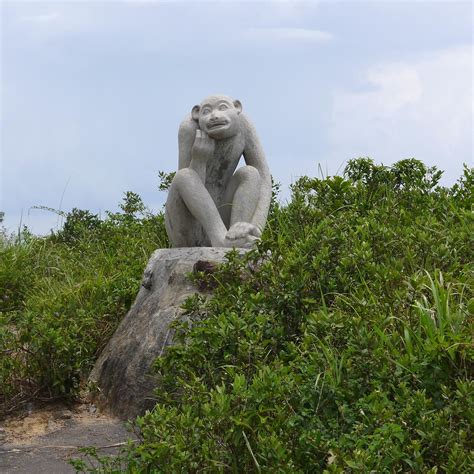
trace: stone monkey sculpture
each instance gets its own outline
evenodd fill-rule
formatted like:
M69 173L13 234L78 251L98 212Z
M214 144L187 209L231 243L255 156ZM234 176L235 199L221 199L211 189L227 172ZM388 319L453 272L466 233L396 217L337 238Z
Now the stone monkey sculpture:
M242 111L241 103L226 96L219 95L206 98L201 104L193 107L192 112L180 125L178 138L179 150L179 168L171 184L166 204L165 217L166 229L173 247L211 246L216 247L252 247L260 236L266 221L271 199L272 189L271 177L261 145L254 128ZM237 169L242 154L247 165Z

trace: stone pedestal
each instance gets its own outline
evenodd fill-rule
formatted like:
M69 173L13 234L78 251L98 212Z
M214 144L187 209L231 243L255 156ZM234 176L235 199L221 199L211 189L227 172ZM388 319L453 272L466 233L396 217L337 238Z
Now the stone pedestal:
M224 255L229 252L229 248L194 247L188 248L160 249L154 252L145 270L141 288L133 305L100 355L89 377L98 389L95 402L99 407L123 419L131 419L153 407L153 391L156 387L156 382L149 373L151 365L156 358L162 355L165 349L172 341L173 330L168 326L182 316L181 306L187 297L199 292L187 275L193 271L195 263L206 266L205 262L218 263L225 261ZM238 249L243 253L245 249Z

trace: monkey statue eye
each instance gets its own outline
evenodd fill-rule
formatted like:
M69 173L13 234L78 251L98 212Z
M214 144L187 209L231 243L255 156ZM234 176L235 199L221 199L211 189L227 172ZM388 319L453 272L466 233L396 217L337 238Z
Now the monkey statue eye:
M221 104L219 105L219 109L220 111L227 110L229 108L226 104Z
M202 114L205 115L209 114L211 111L212 110L208 107L206 107L202 109Z

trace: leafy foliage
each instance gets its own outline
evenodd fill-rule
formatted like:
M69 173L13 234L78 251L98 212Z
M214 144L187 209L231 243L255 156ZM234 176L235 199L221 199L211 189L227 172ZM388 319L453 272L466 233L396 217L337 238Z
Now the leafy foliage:
M131 304L138 290L144 266L154 248L167 246L162 214L156 217L147 213L139 196L134 193L126 193L119 213L109 213L104 221L88 211L74 209L68 213L62 230L46 238L39 238L23 232L18 242L0 241L0 370L0 411L6 412L16 408L33 397L45 399L76 394L82 377L90 368L96 357Z
M464 178L451 189L436 187L441 173L415 160L404 160L388 168L364 159L350 162L343 176L323 179L301 178L293 187L293 198L287 207L274 206L260 246L243 260L232 254L218 273L204 278L214 279L214 297L206 302L199 298L189 300L186 307L191 322L178 326L177 344L155 363L160 386L156 408L137 421L143 441L118 459L132 472L438 472L472 472L474 468L472 424L474 420L473 348L472 341L473 293L472 171L466 169ZM115 472L110 463L107 472Z
M197 296L186 301L187 321L178 325L174 345L155 363L159 387L155 409L136 421L142 439L116 458L101 457L92 449L87 453L101 468L77 461L73 464L81 472L445 472L474 472L473 299L474 262L473 201L474 170L466 168L459 182L449 189L437 186L442 173L416 160L403 160L390 167L377 165L367 158L350 161L342 176L319 179L303 177L292 186L292 199L285 207L273 201L268 224L258 248L242 258L230 251L227 262L216 273L201 275L203 285L215 289L213 298L206 300ZM22 383L53 394L73 393L79 380L134 297L145 262L152 249L166 245L162 216L151 217L132 193L119 214L109 214L104 221L86 211L68 214L63 231L46 239L30 237L20 244L0 249L1 350L10 354L0 362L0 382L5 398L25 396Z
M159 186L158 187L160 191L163 191L168 190L176 173L174 172L167 173L163 171L159 171L158 175L160 182Z

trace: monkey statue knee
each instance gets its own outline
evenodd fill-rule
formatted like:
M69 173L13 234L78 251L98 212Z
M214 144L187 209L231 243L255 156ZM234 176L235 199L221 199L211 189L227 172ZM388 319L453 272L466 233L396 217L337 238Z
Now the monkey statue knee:
M191 114L184 119L180 126L178 137L179 155L178 170L171 184L165 208L165 222L168 235L173 247L198 246L229 247L238 247L249 248L255 245L265 225L271 200L272 188L271 177L263 150L253 125L242 111L241 102L222 95L209 96L191 109ZM246 165L235 171L242 155Z

